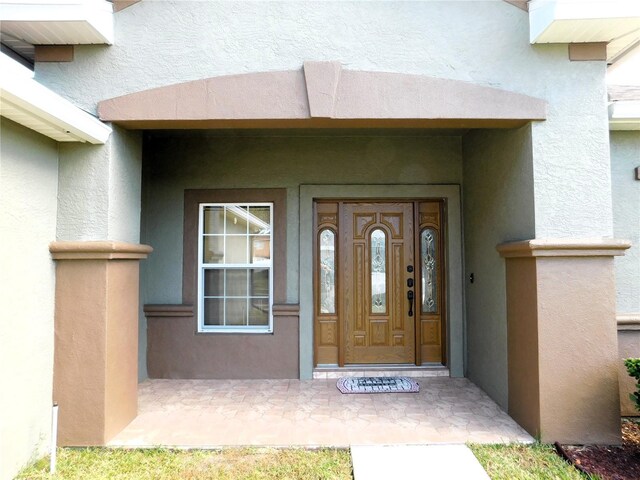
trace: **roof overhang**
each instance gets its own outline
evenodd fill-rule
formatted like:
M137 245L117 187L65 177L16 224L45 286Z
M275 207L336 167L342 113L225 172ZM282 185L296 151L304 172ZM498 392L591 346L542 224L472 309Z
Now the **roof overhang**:
M611 62L638 43L640 39L640 2L636 0L531 0L529 6L530 40L531 44L544 43L607 43L607 60Z
M629 100L625 101L617 101L610 104L609 109L609 122L610 130L640 130L640 100Z
M0 31L4 34L16 38L33 45L65 45L88 44L113 44L114 38L113 15L113 8L112 3L105 0L0 0Z
M94 144L104 144L112 131L110 127L45 87L33 79L33 72L19 64L4 54L0 54L0 70L2 74L0 78L0 115L53 139L60 142L88 142Z

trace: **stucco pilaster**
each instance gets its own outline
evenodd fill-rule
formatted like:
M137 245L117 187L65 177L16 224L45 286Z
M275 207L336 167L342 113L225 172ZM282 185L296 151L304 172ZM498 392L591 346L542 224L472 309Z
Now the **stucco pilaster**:
M620 441L617 331L615 311L615 286L613 257L624 253L630 244L626 241L595 239L537 239L499 245L498 250L506 260L508 345L509 414L533 435L545 442L612 444Z
M137 415L137 376L139 260L147 257L152 247L120 242L54 242L49 247L56 264L55 339L53 400L59 404L59 424L58 441L60 445L73 446L104 445Z

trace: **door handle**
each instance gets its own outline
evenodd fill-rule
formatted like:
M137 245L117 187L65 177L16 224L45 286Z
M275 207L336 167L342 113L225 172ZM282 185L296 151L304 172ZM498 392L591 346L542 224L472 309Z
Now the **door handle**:
M414 292L411 290L410 289L407 293L407 297L409 301L409 309L408 316L411 317L413 316L413 308L414 296Z

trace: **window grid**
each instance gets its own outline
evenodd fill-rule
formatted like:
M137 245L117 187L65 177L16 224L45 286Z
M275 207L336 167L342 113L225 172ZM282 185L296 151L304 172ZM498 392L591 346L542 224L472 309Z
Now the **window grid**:
M273 203L261 203L204 203L199 205L198 258L199 258L198 279L199 306L198 313L198 330L202 332L221 332L268 333L272 332L272 323L273 267ZM205 320L205 302L210 299L220 299L222 307L221 325L206 325ZM244 290L246 295L229 295L229 285L228 272L233 271L246 271ZM245 238L244 253L244 262L225 263L229 259L229 238ZM216 262L210 262L211 258L207 259L205 250L206 238L221 238L223 256ZM212 226L207 229L206 213L210 207L222 209L222 233L211 233ZM210 270L221 270L222 285L217 290L217 295L206 295L206 273ZM228 300L245 300L242 324L230 323L233 319L228 318ZM250 228L251 208L269 207L269 219L268 224L256 217L253 220L259 227L261 223L263 228L252 233ZM269 243L268 260L255 261L250 250L259 238ZM254 273L267 271L267 294L261 294L251 290L257 286L251 283ZM229 232L227 228L229 221L229 211L236 213L234 224L238 217L244 217L246 225L244 232ZM267 301L267 325L251 325L253 308L264 311L264 301Z

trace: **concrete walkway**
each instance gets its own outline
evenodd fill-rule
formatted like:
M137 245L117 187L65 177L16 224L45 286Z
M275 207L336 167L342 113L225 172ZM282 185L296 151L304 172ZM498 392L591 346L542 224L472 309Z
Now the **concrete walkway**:
M491 480L467 445L409 445L407 446L351 446L351 453L353 465L354 480L420 479L431 480Z
M354 445L415 445L463 443L467 442L488 443L533 442L532 438L480 389L467 379L435 377L431 378L416 378L421 388L419 393L368 394L346 395L337 391L336 380L147 380L139 386L139 416L109 443L113 446L168 446L191 447L258 446L322 446L347 447Z

